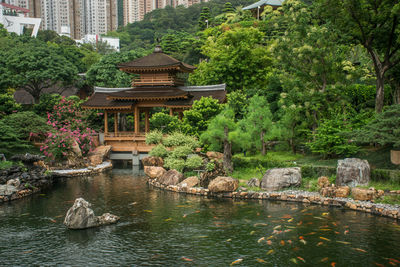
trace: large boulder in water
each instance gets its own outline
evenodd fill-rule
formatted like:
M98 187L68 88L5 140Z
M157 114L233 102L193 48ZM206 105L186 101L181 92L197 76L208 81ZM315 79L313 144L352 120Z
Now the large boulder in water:
M74 204L68 211L65 218L64 223L69 229L83 229L95 227L103 225L111 224L116 223L119 219L119 217L108 213L106 213L101 216L96 216L91 208L90 209L91 204L82 198L77 198Z
M173 169L166 172L160 177L158 178L158 182L165 185L176 185L180 183L184 179L184 175L176 170L174 169Z
M298 186L301 184L302 177L301 176L301 172L299 167L294 167L290 168L276 168L267 170L262 179L260 188L269 191L280 190L287 187Z
M220 176L218 177L217 177L209 183L208 188L210 192L218 193L219 192L230 192L234 191L238 188L238 184L239 184L238 180L231 177L228 177Z
M336 178L336 186L347 186L354 187L360 185L364 186L369 184L370 176L370 166L367 160L363 160L356 158L346 158L346 159L338 161L337 173Z
M189 177L184 180L177 185L181 187L186 187L188 188L196 186L199 184L199 178L196 176L193 176Z
M90 165L95 166L99 165L100 164L104 161L108 159L110 155L112 147L109 145L105 146L100 146L96 147L96 149L90 153L89 157L88 157L90 161Z
M163 167L149 166L144 166L144 172L149 178L154 179L159 178L165 174L166 172L166 171Z

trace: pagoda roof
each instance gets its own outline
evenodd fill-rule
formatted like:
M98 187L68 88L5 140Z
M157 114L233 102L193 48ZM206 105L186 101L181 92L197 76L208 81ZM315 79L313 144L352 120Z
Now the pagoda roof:
M114 93L119 91L123 91L128 89L130 88L111 88L95 87L94 89L94 93L86 102L82 104L82 107L88 109L93 109L116 110L132 110L135 101L123 101L107 100L107 96L111 93Z
M107 98L109 100L156 100L184 98L188 98L188 92L182 90L176 87L168 86L140 86L142 87L137 87L130 89L109 94Z
M185 86L177 87L189 93L189 97L185 99L175 99L169 100L165 102L165 106L176 107L188 107L193 105L194 101L199 100L203 97L211 97L218 100L220 103L224 103L226 100L226 84L220 84L216 85L196 86Z
M260 0L248 6L241 8L244 10L248 10L260 7L261 6L267 5L275 7L279 7L282 6L284 0Z
M161 47L156 47L155 51L151 54L138 59L132 61L119 64L118 66L122 71L134 73L138 73L147 71L162 70L177 70L183 72L191 72L196 68L193 66L180 61L162 52Z

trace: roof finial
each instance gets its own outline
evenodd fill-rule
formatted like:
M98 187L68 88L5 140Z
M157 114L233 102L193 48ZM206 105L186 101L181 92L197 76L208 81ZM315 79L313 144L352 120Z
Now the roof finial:
M154 53L162 53L163 52L161 46L160 45L156 45L154 51Z

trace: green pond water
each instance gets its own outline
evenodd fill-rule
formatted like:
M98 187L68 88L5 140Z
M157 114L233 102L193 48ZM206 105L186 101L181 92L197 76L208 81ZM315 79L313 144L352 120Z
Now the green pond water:
M114 170L110 173L89 177L72 178L60 181L48 191L20 200L0 205L0 266L186 266L228 266L236 261L235 266L400 266L400 226L396 221L360 212L295 203L266 201L235 201L228 199L218 200L161 191L148 186L144 177L133 174L131 170ZM119 224L84 230L69 230L62 224L65 214L77 197L82 197L92 203L92 207L97 215L107 212L121 216Z

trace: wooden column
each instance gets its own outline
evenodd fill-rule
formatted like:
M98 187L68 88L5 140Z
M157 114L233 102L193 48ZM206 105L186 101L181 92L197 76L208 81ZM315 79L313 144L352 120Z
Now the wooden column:
M171 117L172 115L173 117L173 109L171 107L169 111Z
M136 104L135 106L134 113L135 126L134 124L135 134L139 134L140 128L140 124L139 126L140 121L139 117L140 113L139 115L139 109Z
M108 114L106 110L105 109L104 116L104 133L107 134L108 132Z
M146 109L145 112L145 131L146 133L149 132L149 109Z
M118 128L118 114L116 111L114 114L114 128L115 136L117 136Z

